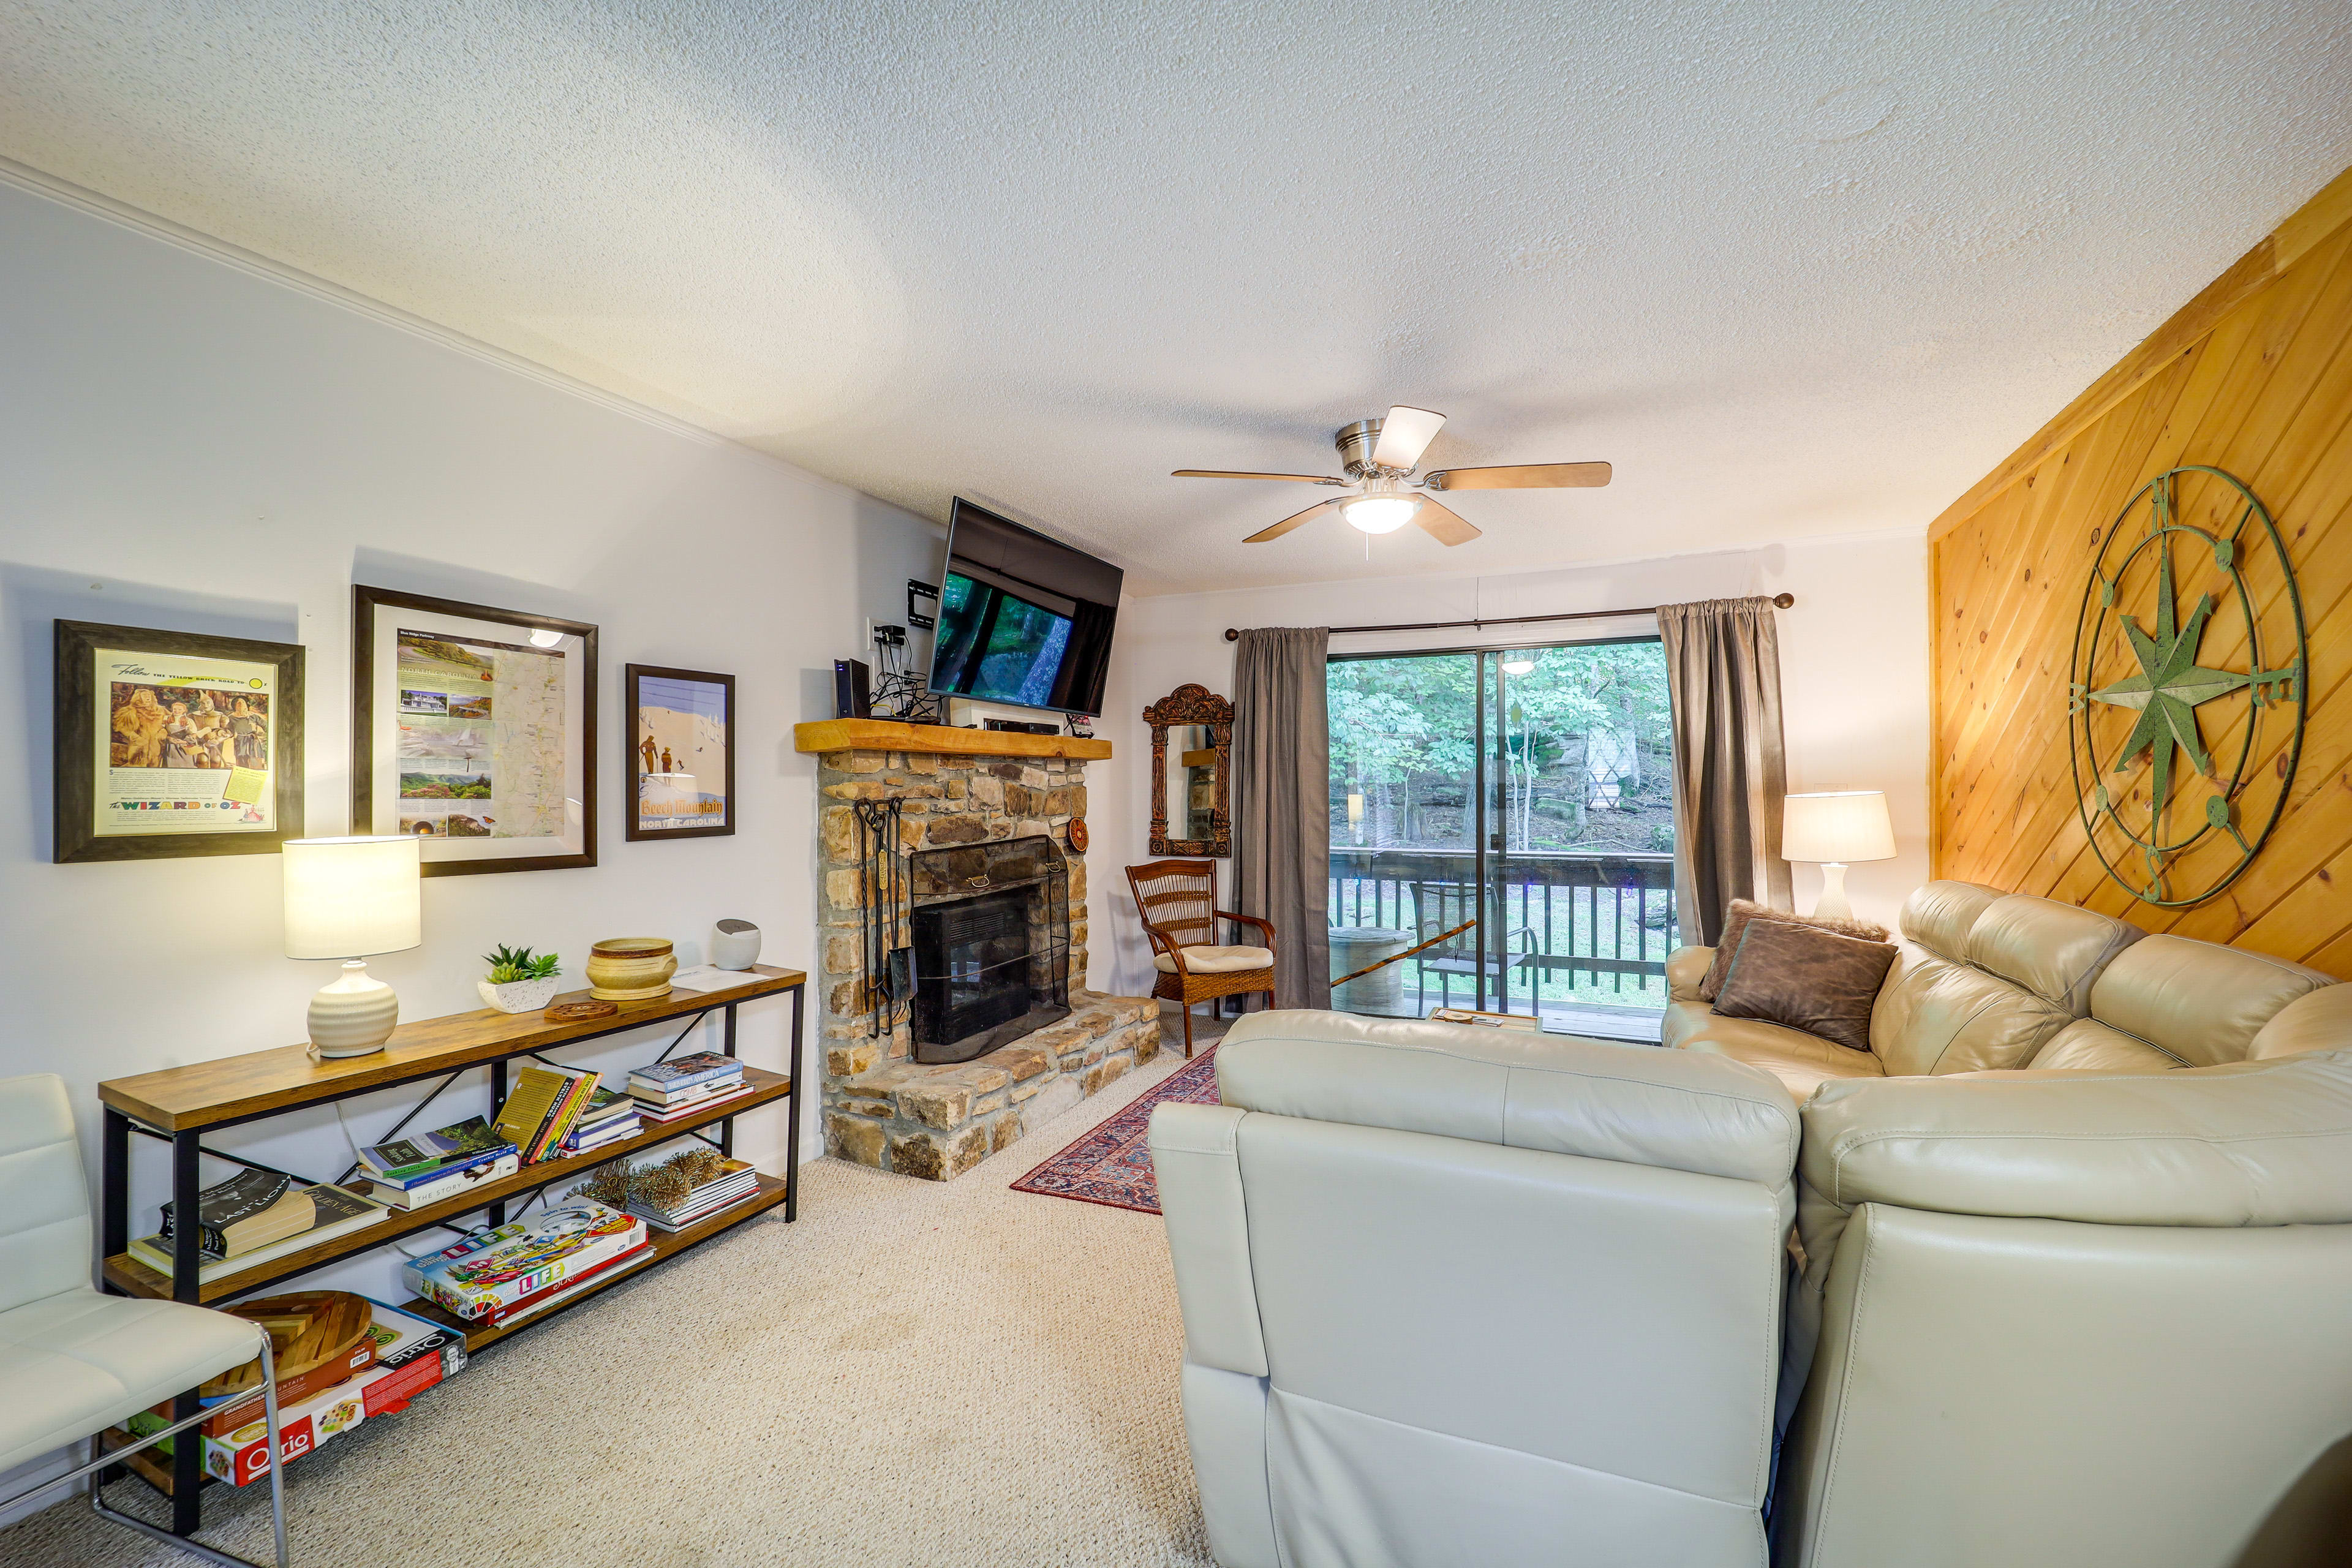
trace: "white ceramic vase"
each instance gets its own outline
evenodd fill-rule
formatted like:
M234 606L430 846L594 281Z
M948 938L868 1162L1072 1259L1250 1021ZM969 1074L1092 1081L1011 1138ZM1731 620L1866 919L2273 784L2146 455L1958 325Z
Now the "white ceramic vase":
M506 1014L520 1014L542 1010L557 994L561 980L559 975L501 984L494 984L486 979L478 981L478 993L488 1007Z

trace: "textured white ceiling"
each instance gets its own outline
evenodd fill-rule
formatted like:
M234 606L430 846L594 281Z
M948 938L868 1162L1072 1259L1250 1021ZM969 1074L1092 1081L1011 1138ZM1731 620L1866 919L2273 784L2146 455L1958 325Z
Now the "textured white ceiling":
M1141 592L1433 571L1496 573L1922 523L2352 158L2352 10L2340 0L2041 5L1992 3L1487 5L1392 8L1351 4L782 4L41 3L0 0L0 153L660 408L935 518L963 492L1115 556ZM1610 489L1460 497L1485 540L1448 552L1413 529L1370 542L1333 521L1247 548L1239 537L1329 492L1167 479L1175 466L1331 471L1330 432L1395 401L1449 412L1431 465L1609 458Z

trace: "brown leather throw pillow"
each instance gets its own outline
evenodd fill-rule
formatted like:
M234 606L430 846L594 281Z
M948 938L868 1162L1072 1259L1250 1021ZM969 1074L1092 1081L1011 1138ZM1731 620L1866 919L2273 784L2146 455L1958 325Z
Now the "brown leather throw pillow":
M1866 942L1885 942L1890 935L1885 927L1870 922L1830 917L1801 916L1742 899L1733 899L1728 905L1723 932L1716 947L1711 965L1698 990L1702 998L1712 1002L1717 995L1748 921L1759 919L1816 928Z
M1748 922L1713 1010L1720 1016L1766 1021L1810 1033L1855 1050L1868 1051L1870 1021L1874 1000L1898 950L1892 944L1865 942L1814 927L1759 919Z

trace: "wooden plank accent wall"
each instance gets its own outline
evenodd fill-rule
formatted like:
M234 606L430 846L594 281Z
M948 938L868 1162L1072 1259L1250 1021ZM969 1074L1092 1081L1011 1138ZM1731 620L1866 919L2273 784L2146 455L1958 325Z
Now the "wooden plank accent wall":
M2352 978L2352 170L2346 173L2263 241L1939 518L1933 529L1931 852L1935 873L2086 905L2146 928L2248 947ZM2079 822L2068 748L2066 668L2096 537L2145 482L2180 464L2210 464L2242 479L2273 512L2299 575L2308 631L2310 716L2300 767L2276 830L2247 872L2218 897L2185 910L2139 903L2106 876ZM2231 629L2218 625L2200 662L2230 665L2243 656ZM2208 744L2229 739L2209 727Z

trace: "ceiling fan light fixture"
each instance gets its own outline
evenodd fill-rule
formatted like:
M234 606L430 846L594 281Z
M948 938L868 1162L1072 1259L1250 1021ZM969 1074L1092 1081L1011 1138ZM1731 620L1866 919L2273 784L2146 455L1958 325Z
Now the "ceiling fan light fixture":
M1513 653L1506 655L1501 663L1501 668L1507 674L1520 676L1531 673L1536 667L1534 658L1525 653Z
M1366 534L1383 534L1396 531L1411 521L1420 505L1418 498L1395 495L1370 495L1342 503L1341 511L1346 521Z

